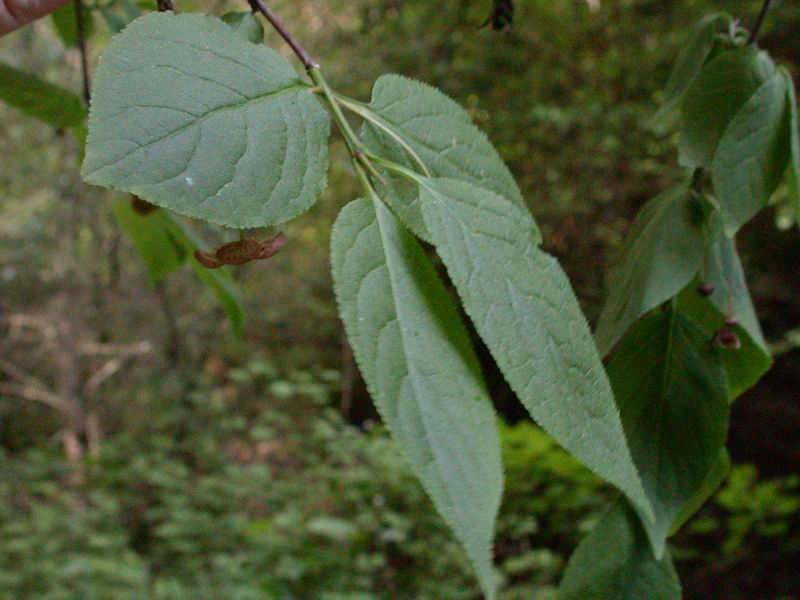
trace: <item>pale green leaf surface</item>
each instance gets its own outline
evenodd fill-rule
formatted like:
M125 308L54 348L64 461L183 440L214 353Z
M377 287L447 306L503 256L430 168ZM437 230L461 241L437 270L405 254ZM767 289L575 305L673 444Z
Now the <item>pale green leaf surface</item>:
M713 161L717 145L729 123L740 109L762 84L774 75L776 67L766 53L750 46L723 51L705 64L685 93L681 103L681 132L679 144L679 159L682 165L689 167L709 166Z
M715 13L702 18L692 27L687 40L677 58L664 91L664 101L660 109L653 118L653 122L657 127L664 128L670 123L676 112L683 95L694 80L711 53L718 27L719 21L729 21L731 16L721 13Z
M787 108L786 80L778 70L747 101L729 123L720 140L711 166L713 187L719 200L722 218L726 232L731 236L745 223L765 206L782 179L789 159L789 139L785 115Z
M697 293L694 286L690 286L681 293L679 300L680 310L705 329L709 340L716 331L725 326L725 321L730 311L740 324L732 328L742 342L739 350L720 348L719 352L727 371L729 396L731 401L755 384L772 364L772 359L761 329L749 292L740 260L733 240L725 234L719 224L715 223L713 237L706 266L705 280L714 285L714 293L707 299Z
M693 199L688 182L664 192L647 203L639 212L631 227L609 284L609 295L598 320L595 338L600 354L605 357L632 323L648 311L678 294L695 276L702 265L704 257L704 241L701 212Z
M608 366L608 373L615 395L630 449L655 516L655 523L643 523L656 555L661 558L673 522L701 488L718 460L726 439L729 415L726 376L722 363L705 332L670 306L667 310L657 311L638 322L624 337L615 351Z
M494 525L502 491L502 470L495 416L467 332L449 295L417 241L382 204L359 199L346 206L335 223L332 236L332 262L336 294L342 318L359 365L382 418L436 506L468 553L487 597L495 597L491 553Z
M558 600L681 600L680 583L670 557L666 556L657 561L653 555L644 532L635 515L627 506L620 502L601 517L600 521L578 547L570 559L558 592Z
M75 2L70 1L51 14L51 19L55 30L65 47L72 48L78 45L79 37L77 25ZM94 33L94 25L93 12L84 8L83 12L84 32L84 38L87 39Z
M426 84L397 75L384 75L375 82L362 133L365 144L376 154L428 176L453 178L470 182L492 191L522 208L525 202L511 173L485 134L474 125L469 114L457 103L440 91ZM406 224L421 238L430 241L419 204L417 185L405 178L384 171L386 185L382 186L381 194ZM534 230L537 241L541 239L535 224Z
M235 334L241 335L246 319L240 296L226 268L209 270L198 263L192 256L195 249L206 251L206 246L192 230L179 219L165 210L159 210L146 215L140 215L131 208L129 201L119 201L114 208L114 215L121 228L130 237L147 268L150 281L153 285L178 268L187 258L196 277L213 292L218 302L229 319Z
M73 127L81 124L86 119L86 111L80 98L71 92L24 72L4 64L0 64L0 99L27 114L57 127Z
M243 39L252 43L263 43L264 31L261 21L251 12L229 12L222 15L220 18L224 22Z
M567 278L555 259L538 248L532 216L526 210L492 192L463 181L421 178L420 185L423 211L427 227L468 314L510 385L536 421L560 444L593 471L621 489L647 515L650 510L628 448L610 387L587 324Z
M286 60L270 48L245 41L220 19L196 14L176 15L166 12L141 16L113 39L100 60L96 74L83 175L91 183L130 192L153 203L184 214L231 227L244 228L272 225L288 220L311 206L325 185L328 157L329 117Z

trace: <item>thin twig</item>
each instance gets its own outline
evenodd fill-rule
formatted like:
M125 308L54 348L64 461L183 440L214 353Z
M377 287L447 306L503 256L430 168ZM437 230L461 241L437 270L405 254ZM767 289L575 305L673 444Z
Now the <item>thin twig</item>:
M264 0L249 0L252 10L261 12L279 34L291 48L301 61L307 71L318 67L318 65L288 31L280 20L265 3Z
M84 8L82 0L75 0L75 13L78 44L80 55L83 89L83 97L87 106L89 105L91 96L90 85L90 78L88 68L87 50L85 37L86 33L84 15Z
M766 16L770 9L773 0L765 0L760 11L756 21L752 29L747 43L754 46L757 42L758 36Z

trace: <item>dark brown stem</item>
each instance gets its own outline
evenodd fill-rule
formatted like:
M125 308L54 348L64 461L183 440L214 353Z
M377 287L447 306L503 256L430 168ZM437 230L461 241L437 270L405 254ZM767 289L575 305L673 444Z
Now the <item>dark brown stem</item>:
M773 0L765 0L760 11L756 21L752 29L750 36L747 43L754 46L757 42L758 36L766 16L770 9Z
M288 31L280 20L265 3L264 0L248 0L253 10L261 13L291 48L301 61L307 71L318 67L318 65Z
M87 48L86 46L85 33L84 8L82 0L75 0L75 13L77 33L82 75L82 90L85 103L89 105L91 96L90 85L90 79L88 69Z

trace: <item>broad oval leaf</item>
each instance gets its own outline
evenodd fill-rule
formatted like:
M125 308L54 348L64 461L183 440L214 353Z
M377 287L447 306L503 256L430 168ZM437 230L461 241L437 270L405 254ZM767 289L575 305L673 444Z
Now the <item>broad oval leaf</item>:
M598 320L595 338L600 354L606 356L632 323L648 311L675 296L694 278L703 263L705 251L702 212L692 194L687 182L650 200L638 213L625 240L624 248L611 277L608 297Z
M746 282L744 272L733 239L724 233L717 216L712 225L712 240L709 245L708 258L705 268L705 280L714 286L714 292L707 298L698 294L694 286L690 286L682 292L679 298L679 309L704 328L709 338L722 327L728 327L725 322L729 315L733 317L740 323L732 328L741 341L741 349L720 349L719 352L727 371L729 399L733 400L756 383L772 364L771 354L764 339Z
M101 59L96 73L83 175L88 182L133 193L153 203L193 217L236 228L248 228L282 223L310 207L325 185L328 157L329 118L286 60L272 49L246 41L218 18L194 14L155 13L139 18L114 38Z
M336 294L342 319L359 365L382 418L436 506L465 549L474 566L485 594L493 599L495 586L492 570L492 544L494 525L502 491L502 469L495 417L467 332L450 297L418 243L380 202L357 200L348 205L338 217L332 233L332 262Z
M715 192L719 199L721 215L726 233L731 236L746 222L767 205L769 199L780 183L789 161L790 147L786 85L786 81L781 71L776 71L747 101L728 124L718 144L712 165L712 180Z
M511 173L485 134L474 125L469 114L457 103L437 89L424 83L396 75L384 75L374 83L371 103L366 107L354 107L364 119L362 134L365 144L375 153L427 176L453 178L470 182L492 191L522 208L526 204ZM419 204L418 186L407 179L384 171L386 183L381 190L381 194L406 224L421 238L430 241ZM534 224L534 231L538 242L541 238Z
M731 19L730 15L723 13L715 13L702 18L692 27L687 40L677 58L664 91L664 102L658 112L653 118L654 125L662 129L669 124L673 117L685 92L697 76L713 49L715 38L720 22L730 23Z
M681 103L681 131L679 145L679 159L682 165L689 167L710 166L713 160L717 145L729 123L740 109L762 84L773 76L776 70L775 65L766 53L750 46L723 51L705 64L686 92Z
M566 276L555 259L538 248L532 218L526 210L492 192L463 181L420 178L422 206L426 225L467 312L510 385L535 420L560 444L593 471L621 489L646 516L650 510L627 445L612 393L588 326Z
M58 127L72 127L80 125L85 119L86 111L79 97L71 92L24 72L4 64L0 64L0 100L38 119Z
M645 534L635 515L629 507L620 502L603 515L597 525L581 543L571 557L558 591L557 600L681 600L681 589L677 574L669 556L656 560L650 548Z
M710 343L710 336L671 306L665 310L657 311L637 323L621 341L608 366L608 373L615 395L630 449L655 516L655 523L643 521L657 558L661 557L673 523L701 488L718 460L727 435L729 414L726 375L720 357Z

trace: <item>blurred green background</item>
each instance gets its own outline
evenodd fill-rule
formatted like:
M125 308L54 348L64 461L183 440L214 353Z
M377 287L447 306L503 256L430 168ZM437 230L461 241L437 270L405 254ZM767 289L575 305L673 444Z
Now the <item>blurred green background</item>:
M249 318L243 338L237 338L211 295L184 269L153 288L134 249L111 218L115 195L80 183L76 140L0 104L0 591L1 600L195 599L246 600L478 599L468 565L376 418L344 338L332 296L328 254L329 229L338 209L358 194L340 138L334 137L329 187L311 211L284 227L289 243L275 258L236 270ZM395 71L437 85L465 105L508 162L543 230L546 249L560 258L591 322L600 311L608 275L632 218L644 202L680 177L672 137L648 128L671 64L692 22L709 11L726 10L751 25L761 1L517 0L514 27L501 33L480 27L490 10L491 0L277 0L270 3L318 60L336 90L366 100L374 78ZM796 227L768 211L742 230L738 243L764 330L777 356L774 368L734 405L729 443L734 466L719 493L674 539L673 550L687 599L800 599L800 329L800 236ZM530 422L482 347L478 350L501 417L507 483L495 549L503 600L552 598L567 559L613 492L567 456ZM65 48L47 19L0 39L0 60L77 91L81 88L78 51ZM778 0L761 36L761 45L800 78L800 5ZM90 46L92 65L111 35L100 10ZM178 2L177 9L223 13L234 4ZM209 244L232 238L233 233L197 226ZM278 36L268 31L266 42L285 52Z

